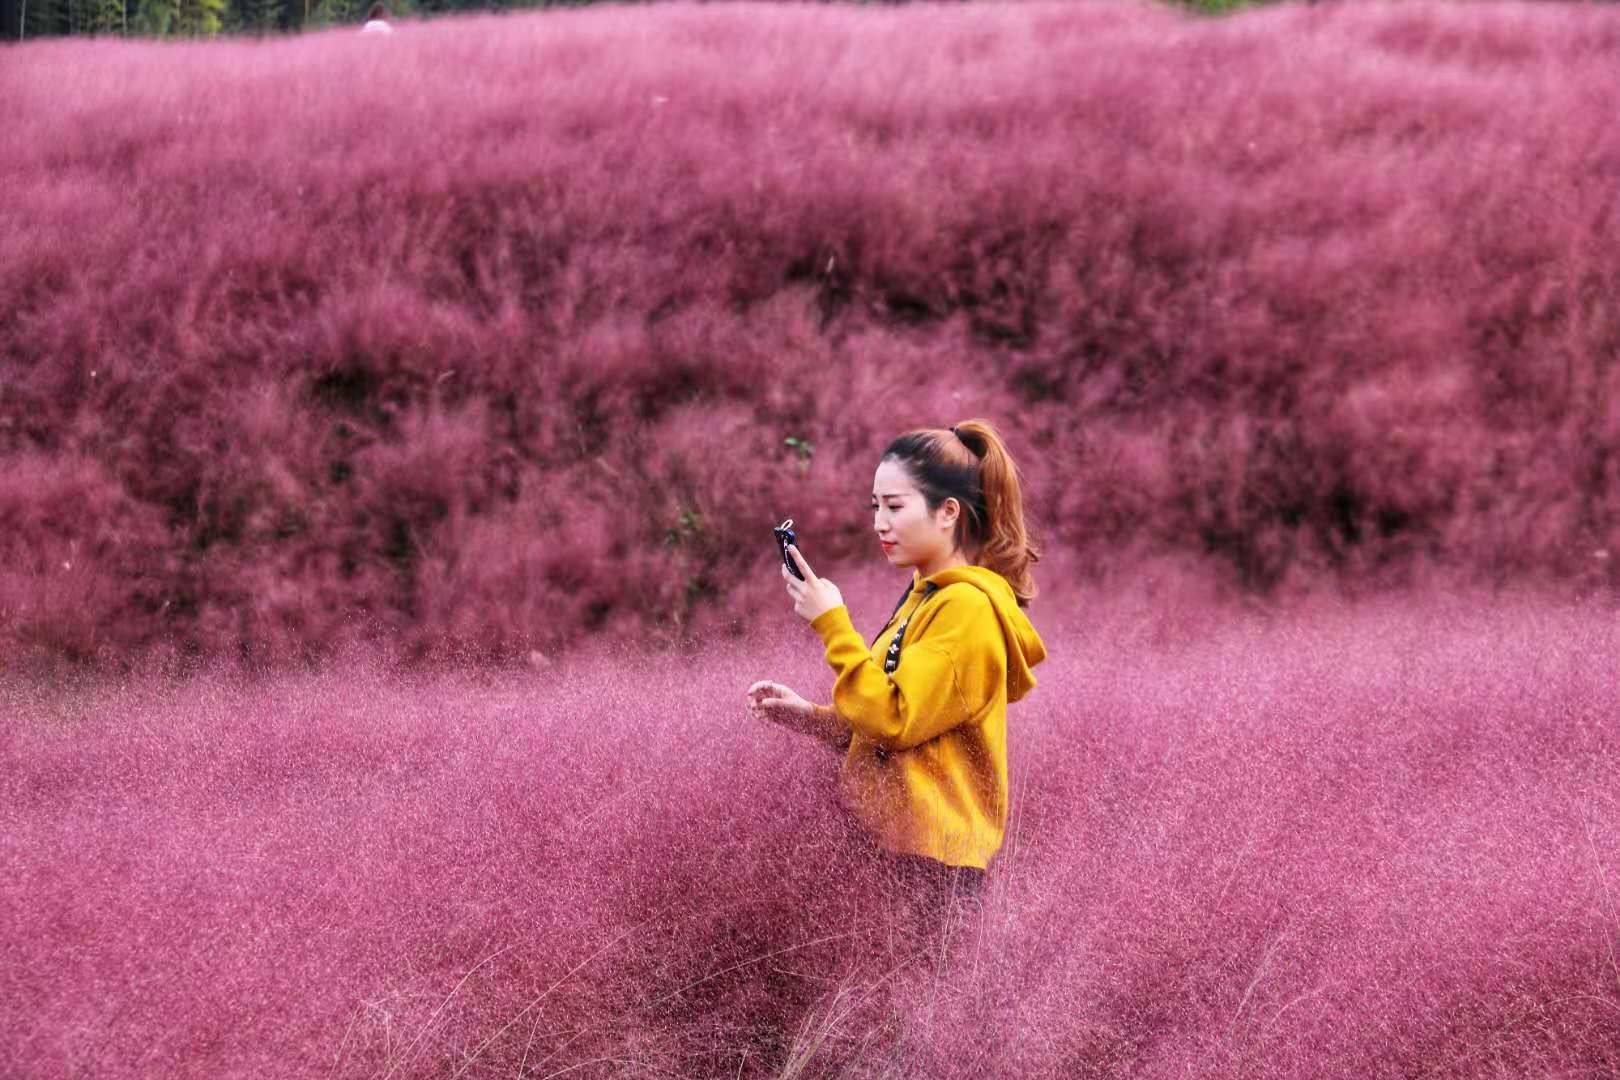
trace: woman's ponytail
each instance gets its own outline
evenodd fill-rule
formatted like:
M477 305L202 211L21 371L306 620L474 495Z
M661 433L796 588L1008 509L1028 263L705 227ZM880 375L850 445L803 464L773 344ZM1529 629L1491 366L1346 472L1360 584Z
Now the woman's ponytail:
M996 429L987 420L971 419L958 424L952 429L965 445L981 460L980 482L985 518L979 540L976 561L978 565L994 570L1009 581L1021 606L1032 600L1038 591L1030 567L1040 559L1040 553L1030 540L1025 523L1020 472Z
M985 419L969 419L949 429L928 429L910 432L893 440L882 457L896 459L906 467L933 511L948 498L955 497L963 508L957 527L957 541L977 565L996 571L1009 582L1020 606L1026 605L1038 593L1031 569L1041 556L1031 541L1025 525L1020 473L997 430Z

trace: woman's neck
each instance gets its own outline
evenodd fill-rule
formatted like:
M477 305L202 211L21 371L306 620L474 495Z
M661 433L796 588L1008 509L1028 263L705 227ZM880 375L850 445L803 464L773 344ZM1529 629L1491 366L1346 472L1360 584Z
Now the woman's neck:
M946 569L971 565L970 561L959 548L930 562L918 564L916 568L921 578L926 579Z

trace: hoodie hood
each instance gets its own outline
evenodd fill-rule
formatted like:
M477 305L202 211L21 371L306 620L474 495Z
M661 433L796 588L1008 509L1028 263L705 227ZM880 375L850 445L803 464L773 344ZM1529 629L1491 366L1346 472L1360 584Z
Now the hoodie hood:
M1016 702L1037 684L1031 669L1047 657L1044 645L1023 609L1019 607L1011 585L999 574L987 568L976 566L949 567L924 579L914 570L913 591L926 591L929 584L941 589L954 584L965 583L977 588L989 598L1004 635L1007 651L1007 701Z

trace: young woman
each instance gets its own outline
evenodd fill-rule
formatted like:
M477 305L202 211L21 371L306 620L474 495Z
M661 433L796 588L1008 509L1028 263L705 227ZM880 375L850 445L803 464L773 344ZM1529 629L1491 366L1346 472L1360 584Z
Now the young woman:
M1036 593L1030 566L1040 558L1026 535L1018 470L993 426L972 419L952 428L912 431L893 440L881 455L873 486L874 530L890 565L912 569L912 583L871 646L855 630L836 584L815 574L795 548L788 548L805 580L780 569L795 609L819 634L836 678L831 705L816 705L776 682L758 681L746 692L750 709L756 715L846 750L839 784L844 803L883 847L935 867L985 868L1002 844L1008 813L1006 707L1036 685L1030 670L1045 658L1044 646L1023 610Z

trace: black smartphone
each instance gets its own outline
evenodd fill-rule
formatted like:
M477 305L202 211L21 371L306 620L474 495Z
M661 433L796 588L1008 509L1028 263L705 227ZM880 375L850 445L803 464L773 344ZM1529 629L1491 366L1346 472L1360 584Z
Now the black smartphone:
M798 539L793 527L793 521L791 517L775 528L774 531L783 563L792 574L801 581L805 580L803 575L787 550L789 545L798 546Z

